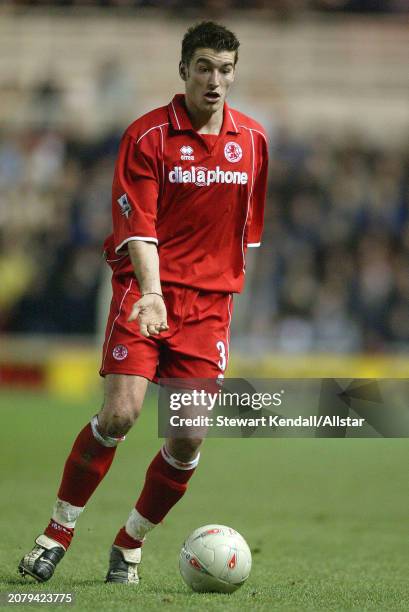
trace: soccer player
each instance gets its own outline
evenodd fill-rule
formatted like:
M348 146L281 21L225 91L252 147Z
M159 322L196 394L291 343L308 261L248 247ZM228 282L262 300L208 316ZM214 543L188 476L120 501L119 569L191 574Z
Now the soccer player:
M100 373L104 378L105 395L102 409L79 434L67 459L50 522L32 550L20 562L19 571L43 582L49 579L71 543L76 522L91 496L108 471L116 451L140 413L148 383L163 378L222 378L228 363L232 295L243 287L246 248L260 245L267 178L267 144L264 129L250 117L228 107L224 99L235 78L239 42L232 32L214 22L203 22L189 29L183 38L179 73L185 85L185 93L176 95L169 104L148 113L131 124L122 138L114 176L112 198L113 232L104 243L106 258L112 269L113 296L107 326ZM148 466L144 486L126 523L114 537L106 582L137 584L142 545L147 535L182 497L198 464L200 440L169 438Z

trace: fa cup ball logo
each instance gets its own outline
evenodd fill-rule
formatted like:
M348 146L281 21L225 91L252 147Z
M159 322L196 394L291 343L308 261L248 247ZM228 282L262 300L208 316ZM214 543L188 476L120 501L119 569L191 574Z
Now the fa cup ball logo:
M228 161L232 163L236 163L241 160L242 156L242 149L238 143L231 141L225 145L224 152L225 156Z

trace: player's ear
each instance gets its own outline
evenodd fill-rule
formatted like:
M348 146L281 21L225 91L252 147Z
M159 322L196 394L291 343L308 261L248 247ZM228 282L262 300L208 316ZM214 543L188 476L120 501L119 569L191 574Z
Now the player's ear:
M186 64L185 66L184 62L180 61L179 66L179 73L182 80L186 81L187 79L187 73Z

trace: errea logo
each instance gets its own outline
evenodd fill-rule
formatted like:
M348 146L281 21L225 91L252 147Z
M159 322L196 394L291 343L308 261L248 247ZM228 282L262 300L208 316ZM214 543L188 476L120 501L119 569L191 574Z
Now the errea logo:
M194 160L193 149L191 146L187 145L183 145L180 149L181 155L181 160Z

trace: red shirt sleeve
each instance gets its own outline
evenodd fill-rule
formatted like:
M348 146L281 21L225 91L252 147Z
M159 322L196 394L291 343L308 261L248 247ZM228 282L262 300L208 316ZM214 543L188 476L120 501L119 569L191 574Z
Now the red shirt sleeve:
M126 133L122 139L115 169L112 192L112 207L114 240L116 253L123 249L130 240L141 240L157 243L156 225L157 205L159 190L159 178L157 170L157 160L149 149L148 141L144 139L140 144L132 137Z
M263 228L264 212L267 187L268 161L268 151L266 138L259 136L259 158L261 161L255 180L250 205L250 212L251 216L247 236L247 246L252 247L260 246Z

